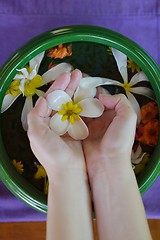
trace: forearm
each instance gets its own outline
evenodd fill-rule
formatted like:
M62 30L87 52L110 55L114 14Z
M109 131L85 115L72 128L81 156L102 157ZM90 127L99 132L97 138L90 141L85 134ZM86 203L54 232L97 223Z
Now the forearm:
M55 178L51 178L49 182L48 210L47 231L47 240L93 240L92 218L91 213L91 206L89 189L88 184L88 180L85 172L74 172L66 170L59 174Z
M93 193L93 197L95 206L99 237L100 240L113 240L117 239L122 240L126 239L129 240L150 240L151 238L147 222L143 205L137 184L136 179L130 164L128 164L125 166L120 163L119 166L114 165L109 166L108 170L97 174L95 176L91 181L91 185ZM122 162L119 158L119 162Z

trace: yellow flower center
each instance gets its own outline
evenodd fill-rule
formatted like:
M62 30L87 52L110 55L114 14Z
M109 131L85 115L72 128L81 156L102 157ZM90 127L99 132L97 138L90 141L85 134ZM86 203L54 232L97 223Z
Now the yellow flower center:
M58 111L58 114L62 115L61 121L62 119L62 121L69 120L70 123L73 124L74 124L75 121L80 119L78 115L79 115L82 110L82 109L76 102L76 104L72 102L67 102L66 104L62 104L62 109Z
M24 94L26 97L31 96L32 96L36 93L36 89L39 87L41 87L42 83L42 78L41 76L37 74L33 79L29 80L27 80L24 86Z
M130 92L131 88L130 83L124 83L121 85L125 90L126 92Z
M11 94L15 97L19 95L18 94L22 93L21 92L19 88L20 82L20 80L16 80L12 81L7 91L6 90L6 94Z
M127 61L128 65L128 69L129 67L131 69L132 73L136 71L139 72L140 72L140 68L133 60L129 59Z

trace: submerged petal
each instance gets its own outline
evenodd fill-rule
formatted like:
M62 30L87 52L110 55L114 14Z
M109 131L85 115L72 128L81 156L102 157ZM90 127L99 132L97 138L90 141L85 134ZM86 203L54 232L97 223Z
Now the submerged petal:
M2 113L8 109L14 102L21 94L22 93L18 94L20 95L14 96L11 94L7 94L5 95L2 103L1 112Z
M51 118L50 123L50 127L54 132L60 136L65 134L67 131L69 126L69 122L68 120L62 121L61 118L62 120L62 116L57 113Z
M83 100L78 103L79 105L82 109L81 113L80 111L80 116L89 117L97 117L101 116L104 110L104 106L98 99L94 98L88 98Z
M72 70L72 66L70 64L66 63L61 63L59 64L54 67L53 67L42 75L42 79L43 79L42 85L47 84L49 82L54 80L58 77L63 73L66 72L71 72Z
M117 64L119 70L120 72L121 67L123 67L127 68L127 56L123 53L120 51L116 49L112 48L112 52Z
M36 72L38 72L39 68L39 67L44 56L45 52L43 52L39 54L30 60L29 65L32 69L34 69L36 65Z
M90 134L89 133L88 129L86 125L81 118L79 120L74 122L74 124L70 124L68 129L68 133L73 139L78 140L82 140L86 138L88 138L86 137Z
M32 97L26 97L26 98L22 112L21 117L21 119L22 125L25 131L29 130L28 129L27 116L29 112L33 109L33 104Z
M150 98L153 98L154 94L154 93L150 88L144 87L133 87L135 88L130 88L130 91L134 93L146 96Z
M68 102L72 102L72 101L69 95L65 92L61 90L56 90L47 95L46 99L47 99L48 104L49 108L50 108L57 111L61 109L62 109L62 104L66 104Z
M140 123L141 119L141 114L140 107L138 102L132 93L131 93L127 91L126 93L129 101L130 101L131 104L137 115L137 122Z
M128 72L127 68L122 66L119 70L120 73L123 79L124 83L128 83Z
M148 82L149 81L147 77L144 72L143 73L142 71L137 73L131 78L130 83L131 87L132 86L138 83L143 81L147 81Z

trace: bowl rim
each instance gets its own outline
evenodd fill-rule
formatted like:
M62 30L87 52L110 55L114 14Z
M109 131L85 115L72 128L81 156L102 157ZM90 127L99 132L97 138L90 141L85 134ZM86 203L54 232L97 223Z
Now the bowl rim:
M36 37L32 39L16 51L6 63L2 67L0 70L0 108L2 103L4 95L7 90L10 83L14 77L16 73L17 69L21 68L26 64L34 57L38 54L44 51L61 43L76 42L92 42L101 44L115 48L127 55L130 58L138 65L139 65L149 79L157 99L159 98L160 88L160 69L158 65L148 53L142 48L137 44L128 38L119 33L106 28L96 26L84 25L75 25L71 26L67 26L54 29L41 34ZM38 190L35 193L33 198L32 188L24 178L22 181L22 177L18 175L16 171L6 170L7 166L6 162L2 159L9 159L5 150L3 144L2 135L0 131L0 146L3 146L2 153L0 157L0 177L6 186L14 195L30 205L30 206L36 210L46 213L47 207L45 203L46 199L42 197ZM157 147L154 152L153 157L158 158L157 162L153 164L153 170L150 174L148 178L146 177L142 184L141 175L138 181L141 194L148 190L158 177L160 172L160 158ZM27 184L27 188L25 190L23 184ZM159 138L158 147L160 144L160 140ZM158 102L159 108L160 106L159 100Z

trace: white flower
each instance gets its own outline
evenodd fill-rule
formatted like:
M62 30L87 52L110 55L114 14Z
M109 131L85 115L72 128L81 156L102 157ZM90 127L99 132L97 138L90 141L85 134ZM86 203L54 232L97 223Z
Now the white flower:
M130 81L128 80L127 61L127 56L121 52L115 49L112 49L113 54L115 58L118 68L123 80L123 82L118 81L110 79L98 77L87 77L81 80L80 87L90 91L94 88L101 85L115 85L123 87L128 98L134 109L137 114L137 121L140 122L141 116L140 111L140 107L138 102L133 94L133 93L146 96L147 97L152 98L153 96L153 92L150 88L137 86L135 84L145 81L149 82L146 76L142 71L137 73L132 77Z
M28 126L27 125L27 115L31 110L33 107L33 103L32 96L35 94L39 95L37 96L41 96L45 93L37 88L41 87L49 82L54 80L64 72L71 72L72 68L70 64L66 63L62 63L52 68L46 72L41 76L38 73L39 68L45 52L42 52L35 57L29 61L29 66L17 70L18 72L14 78L3 100L1 111L2 112L6 111L21 94L26 97L26 98L22 112L21 117L21 119L24 130L27 130Z
M142 149L140 145L139 144L136 150L137 151L133 151L132 149L131 158L131 162L134 164L139 164L143 159L143 158L147 153L146 152L142 152Z
M48 106L53 110L58 111L53 116L50 121L50 127L53 131L59 135L63 135L67 132L72 138L76 140L80 140L85 139L88 135L89 134L88 129L86 125L80 116L84 117L88 117L95 118L101 116L104 110L104 107L102 103L97 99L92 96L88 96L88 94L86 91L85 93L78 87L74 95L74 99L73 101L67 93L61 90L56 90L51 93L47 96Z

